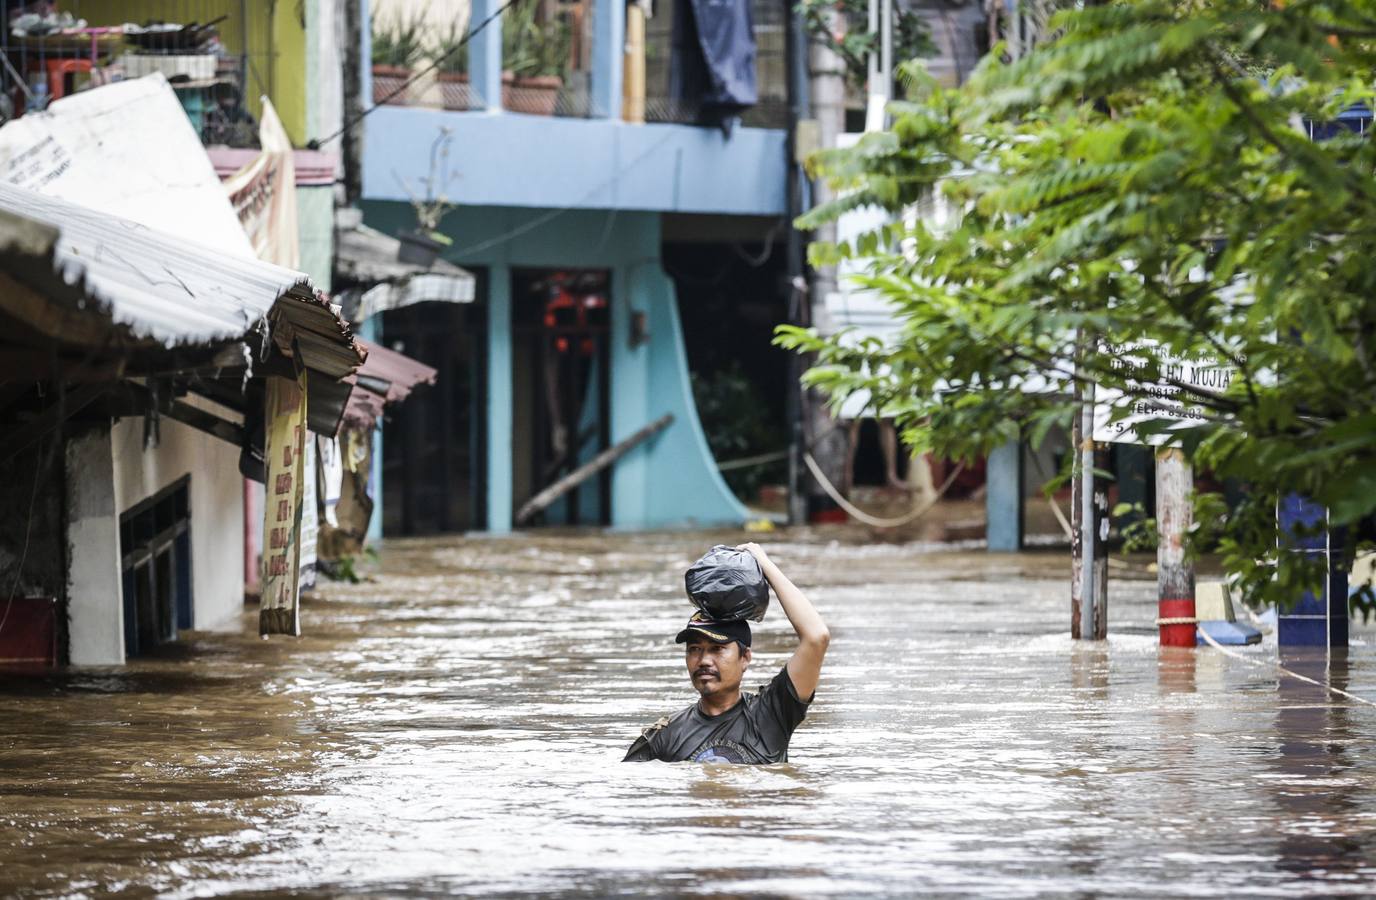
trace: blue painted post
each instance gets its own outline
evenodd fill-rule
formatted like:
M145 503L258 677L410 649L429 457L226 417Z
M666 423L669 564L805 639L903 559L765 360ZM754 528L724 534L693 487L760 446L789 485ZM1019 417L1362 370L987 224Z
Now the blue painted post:
M366 540L370 542L380 541L383 536L382 530L383 508L383 444L382 423L378 422L378 426L372 433L372 443L369 482L373 506L366 533ZM370 344L380 344L380 323L375 315L357 324L359 338Z
M622 104L624 55L625 49L625 0L596 0L593 16L593 28L594 32L591 86L591 116L598 118L621 119Z
M1319 596L1307 591L1290 610L1280 612L1278 619L1278 645L1294 647L1344 647L1348 646L1347 571L1342 565L1343 532L1328 527L1328 513L1323 506L1297 494L1284 496L1278 506L1278 521L1285 545L1280 548L1280 564L1284 565L1288 555L1297 554L1320 558L1325 568L1324 583ZM1301 529L1307 532L1302 536L1295 533Z
M487 530L494 534L505 534L511 532L513 521L513 456L512 437L514 396L511 315L511 271L508 265L494 264L489 267L488 292L488 359L487 496Z
M987 547L990 552L1019 552L1023 546L1024 494L1023 452L1021 441L1015 438L994 449L986 460L986 493Z
M470 85L488 112L500 112L502 108L502 20L499 16L472 39L469 45L469 71ZM470 28L475 27L494 13L501 5L500 0L473 0L470 22Z

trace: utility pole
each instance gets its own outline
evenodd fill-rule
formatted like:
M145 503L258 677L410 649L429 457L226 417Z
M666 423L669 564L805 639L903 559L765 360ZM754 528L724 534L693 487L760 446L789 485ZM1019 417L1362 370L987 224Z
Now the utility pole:
M1166 448L1158 452L1156 462L1156 488L1158 535L1158 623L1161 646L1196 647L1195 573L1192 565L1186 560L1185 541L1192 524L1190 497L1193 485L1192 468L1180 449Z
M824 42L810 40L803 18L794 10L790 14L797 30L797 76L801 91L807 96L807 102L799 104L799 120L810 118L815 122L815 149L836 148L845 129L846 66L840 55ZM836 484L844 483L847 448L845 433L832 418L823 395L800 388L799 402L801 419L800 450L805 445L826 477ZM811 270L806 293L794 295L805 312L807 323L825 334L831 331L827 302L838 290L836 266L823 266ZM820 488L804 470L799 473L796 519L803 522L808 512L807 496L822 496ZM835 196L823 179L809 184L805 179L802 184L809 200L799 207L824 204ZM818 226L814 236L819 242L830 243L837 239L836 223L830 222ZM834 33L846 25L838 10L826 11L826 27Z
M360 3L347 0L341 4L345 26L342 73L343 105L342 122L357 124L363 115L366 104L363 95L363 66L372 64L362 59L364 23ZM341 136L344 196L342 206L353 206L361 197L363 137L364 129L360 127L346 128Z
M800 12L787 2L786 56L789 109L786 153L787 179L787 271L788 323L805 326L811 322L802 234L793 223L803 211L806 181L800 158L799 129L808 109L807 40ZM798 354L790 353L788 359L789 375L785 401L789 435L787 471L788 485L788 520L791 525L805 524L808 507L801 487L802 454L806 452L804 420L808 412L801 380L802 364Z
M1071 593L1072 618L1071 633L1074 639L1103 640L1107 635L1107 533L1108 527L1107 490L1096 482L1095 470L1104 463L1093 439L1093 416L1095 393L1093 384L1077 384L1075 395L1079 410L1072 429L1072 440L1078 456L1072 491L1072 549L1073 567Z

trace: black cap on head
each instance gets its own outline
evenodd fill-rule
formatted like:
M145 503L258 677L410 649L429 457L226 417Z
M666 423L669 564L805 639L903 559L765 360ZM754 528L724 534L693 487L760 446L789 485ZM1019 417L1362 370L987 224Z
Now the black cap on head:
M686 627L677 634L675 643L685 643L696 638L703 638L716 643L737 642L747 649L751 646L751 632L748 622L744 620L712 621L699 612L691 617Z

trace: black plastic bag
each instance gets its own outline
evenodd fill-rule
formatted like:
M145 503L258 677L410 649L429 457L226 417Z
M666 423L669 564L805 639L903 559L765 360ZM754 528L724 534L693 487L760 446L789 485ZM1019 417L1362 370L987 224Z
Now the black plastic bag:
M750 619L761 622L769 604L769 586L758 563L750 553L724 545L715 545L689 568L685 575L685 585L689 599L702 612L715 621Z

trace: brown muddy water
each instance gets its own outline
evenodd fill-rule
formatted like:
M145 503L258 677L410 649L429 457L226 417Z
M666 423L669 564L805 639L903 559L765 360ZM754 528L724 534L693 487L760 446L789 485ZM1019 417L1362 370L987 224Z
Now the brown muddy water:
M1161 652L1151 629L1153 582L1114 580L1108 642L1075 646L1069 639L1065 551L994 558L974 549L830 543L830 533L798 532L765 542L831 622L833 641L817 701L792 743L790 764L764 768L619 763L639 727L694 699L672 637L688 614L680 573L717 535L584 535L390 542L375 582L329 586L305 606L303 639L258 640L248 613L237 631L192 634L169 655L122 668L0 683L0 894L21 896L144 895L689 895L1272 896L1376 894L1376 710L1208 650ZM1376 700L1376 629L1358 625L1347 658L1295 664L1362 696ZM776 603L758 632L751 684L765 682L789 653L791 632ZM1271 643L1246 654L1273 660Z

